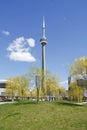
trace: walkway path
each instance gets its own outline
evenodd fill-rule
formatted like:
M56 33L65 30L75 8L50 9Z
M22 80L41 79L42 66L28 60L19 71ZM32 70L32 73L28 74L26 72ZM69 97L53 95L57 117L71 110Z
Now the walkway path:
M2 104L10 104L15 102L0 102L0 106Z
M82 105L87 104L87 102L84 102L80 103L75 103L78 105Z

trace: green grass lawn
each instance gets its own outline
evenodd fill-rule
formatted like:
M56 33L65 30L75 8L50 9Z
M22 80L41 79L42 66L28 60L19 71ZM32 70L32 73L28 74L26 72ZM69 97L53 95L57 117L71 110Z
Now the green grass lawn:
M39 104L35 103L37 102L23 101L25 102L22 102L14 104L8 104L0 105L0 130L87 130L87 107L86 105L82 106L80 106L73 104L69 102L63 101L57 102L39 102Z

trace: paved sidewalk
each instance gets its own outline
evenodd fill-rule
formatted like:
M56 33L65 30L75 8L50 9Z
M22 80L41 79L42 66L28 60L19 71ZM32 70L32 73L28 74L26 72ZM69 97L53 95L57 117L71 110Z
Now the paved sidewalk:
M0 102L0 105L5 104L10 104L15 102Z
M87 104L87 102L84 102L80 103L75 103L78 105L82 105Z

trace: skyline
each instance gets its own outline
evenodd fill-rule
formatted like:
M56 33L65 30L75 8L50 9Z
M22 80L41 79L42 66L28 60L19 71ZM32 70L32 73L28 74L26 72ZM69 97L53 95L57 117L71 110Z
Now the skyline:
M48 40L48 42L46 46L46 69L50 71L51 72L56 73L61 79L61 85L67 87L67 83L68 75L67 65L72 63L74 60L84 56L87 56L87 7L87 1L85 0L84 1L80 0L74 1L76 0L65 0L67 1L61 0L43 0L45 1L39 0L38 1L32 0L18 0L20 1L14 0L16 1L8 0L9 1L2 0L4 1L0 1L0 79L5 79L19 75L22 75L28 72L29 72L29 67L31 66L35 66L41 68L41 49L40 40L42 36L42 24L43 16L45 17L46 29L46 36Z

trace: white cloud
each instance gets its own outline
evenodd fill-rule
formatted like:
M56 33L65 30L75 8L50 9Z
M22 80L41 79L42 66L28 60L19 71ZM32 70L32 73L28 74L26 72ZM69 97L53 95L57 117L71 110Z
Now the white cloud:
M61 82L60 81L60 85L64 87L67 91L68 89L68 80L66 80Z
M3 30L2 33L7 36L11 35L10 34L10 32Z
M35 40L33 38L29 38L28 40L27 38L27 41L30 47L34 47L35 45Z
M24 41L25 41L24 37L20 37L18 38L11 43L7 49L9 51L14 51L16 52L19 51L17 52L22 51L23 48L24 50Z
M12 52L9 56L10 59L16 61L30 62L36 61L35 60L35 58L28 52Z
M26 41L28 40L23 37L18 37L20 38L16 38L16 40L15 40L8 46L7 51L9 52L8 56L10 60L19 61L28 62L32 62L36 61L35 57L33 56L32 55L29 50L30 50L28 41ZM33 39L34 40L34 44L35 44L35 40ZM28 39L29 41L29 38Z
M68 84L68 80L67 80L60 82L61 86L62 85Z

